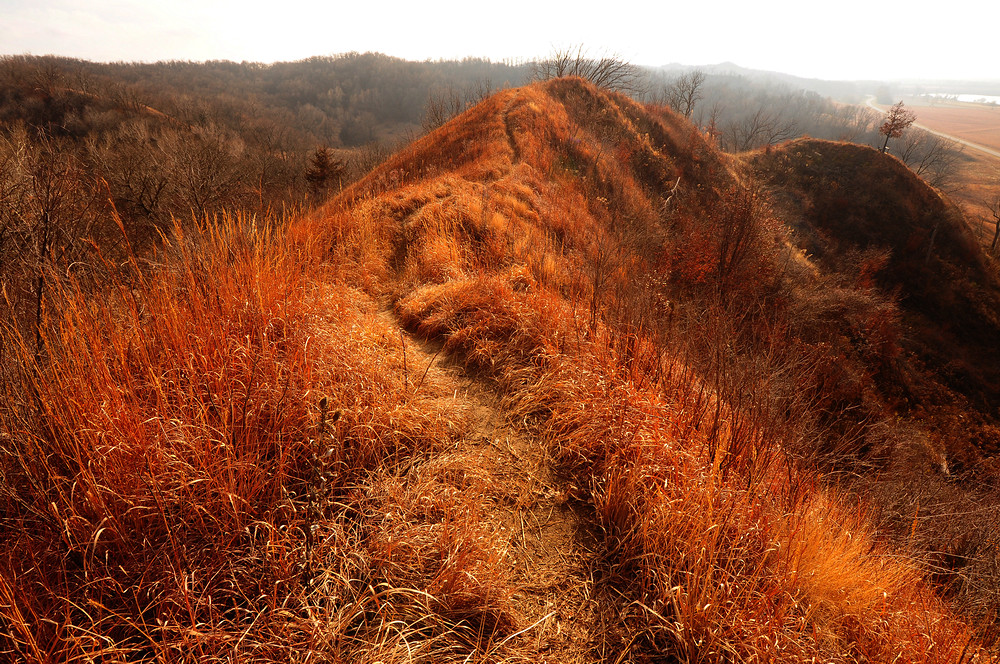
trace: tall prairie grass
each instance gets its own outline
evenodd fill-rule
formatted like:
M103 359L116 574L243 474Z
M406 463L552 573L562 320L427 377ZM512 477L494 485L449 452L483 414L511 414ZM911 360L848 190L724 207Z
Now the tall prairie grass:
M393 317L462 365L469 379L499 392L506 415L542 446L560 494L589 519L587 597L609 618L575 656L579 661L967 662L991 659L924 577L919 561L878 533L865 506L822 477L803 450L819 440L837 356L814 325L795 328L794 303L814 305L786 277L808 275L750 176L718 153L683 120L571 79L501 92L401 152L316 212L288 224L224 218L173 233L157 261L111 265L95 257L88 280L104 285L99 298L61 277L37 346L13 325L4 329L5 360L0 433L0 651L30 661L539 661L548 655L519 637L540 624L527 622L503 511L515 501L485 458L461 444L469 428L455 385L424 380ZM892 303L877 301L891 324ZM845 287L841 299L864 299Z
M462 430L461 418L440 402L440 389L407 380L403 342L366 295L330 280L316 245L284 223L225 217L174 232L155 261L110 265L95 256L89 281L103 285L99 295L85 291L77 279L56 280L38 350L16 326L4 327L5 371L0 419L0 529L0 653L29 661L305 661L319 653L361 660L367 651L392 650L429 628L424 647L447 649L456 636L446 619L430 620L473 591L451 586L395 586L381 573L380 546L368 542L365 491L377 475L444 444ZM499 585L480 590L490 598ZM450 572L462 576L462 560ZM486 611L503 615L492 603Z

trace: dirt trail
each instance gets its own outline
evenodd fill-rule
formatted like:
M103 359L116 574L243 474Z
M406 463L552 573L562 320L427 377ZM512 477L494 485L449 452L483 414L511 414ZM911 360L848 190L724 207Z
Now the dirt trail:
M512 153L512 157L511 161L512 165L517 164L521 159L520 149L517 142L513 125L510 118L510 112L511 108L518 99L519 95L515 94L506 105L503 110L502 115L504 125L508 143Z
M509 562L515 593L511 599L527 640L543 661L562 662L587 661L598 641L598 603L590 596L594 586L590 567L594 560L594 538L588 529L591 522L583 506L571 500L552 473L541 440L525 429L511 422L503 410L500 395L484 380L471 377L443 351L443 342L426 340L406 331L389 309L383 308L379 315L399 330L406 352L409 379L419 388L424 383L444 386L451 397L457 420L464 421L463 434L454 446L465 457L476 460L479 471L490 473L495 486L500 487L505 499L485 508L494 512L484 523L502 521L510 535Z

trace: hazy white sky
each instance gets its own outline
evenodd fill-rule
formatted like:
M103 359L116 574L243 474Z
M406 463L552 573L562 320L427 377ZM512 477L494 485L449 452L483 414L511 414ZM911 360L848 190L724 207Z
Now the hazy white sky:
M494 59L543 57L555 46L586 44L592 53L613 52L640 65L676 63L700 65L731 61L745 67L830 79L963 78L1000 79L1000 61L996 50L998 7L995 0L953 0L949 2L846 0L819 2L811 0L691 0L687 2L624 0L507 0L489 3L472 0L325 0L0 0L0 54L56 54L100 61L132 61L229 59L269 62L354 51L375 51L414 60L476 56Z

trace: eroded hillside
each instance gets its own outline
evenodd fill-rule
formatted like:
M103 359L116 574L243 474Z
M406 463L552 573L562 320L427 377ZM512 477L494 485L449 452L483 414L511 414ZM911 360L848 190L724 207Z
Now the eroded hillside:
M879 246L860 234L853 240L860 248L832 267L808 255L802 224L792 224L771 179L757 161L750 168L719 153L684 121L568 80L506 92L418 143L330 205L326 212L342 239L332 251L364 265L381 256L385 277L374 281L370 270L347 278L390 300L407 328L443 343L470 370L495 382L515 413L527 415L554 447L556 468L579 485L619 470L616 446L655 439L629 411L654 394L673 417L693 417L680 430L681 448L707 454L709 469L753 483L775 471L773 464L878 474L894 459L906 458L912 477L936 476L948 453L945 442L929 434L934 425L918 417L903 423L898 375L917 374L909 385L936 385L940 379L913 350L896 286L876 279L895 247ZM986 290L996 288L974 246L955 246L963 231L939 196L889 158L870 153L854 159L880 161L918 195L918 201L905 203L898 184L880 205L891 215L938 200L928 222L941 226L932 257L978 277ZM601 522L606 532L629 540L643 520L628 521L621 495L590 494L599 514L608 500L626 524ZM620 381L621 418L601 413L599 396L580 385L587 376L606 389ZM349 230L372 229L379 242L351 244ZM640 552L657 545L642 540Z

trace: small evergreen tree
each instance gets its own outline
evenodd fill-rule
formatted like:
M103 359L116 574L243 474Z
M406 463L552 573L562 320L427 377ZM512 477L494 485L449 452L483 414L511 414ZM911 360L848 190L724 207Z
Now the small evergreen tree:
M332 184L340 181L345 170L344 162L334 157L331 150L325 146L316 149L309 161L305 174L305 178L311 194L315 196L326 194Z

